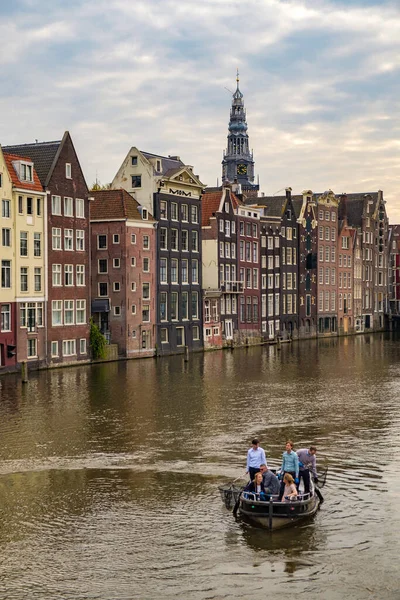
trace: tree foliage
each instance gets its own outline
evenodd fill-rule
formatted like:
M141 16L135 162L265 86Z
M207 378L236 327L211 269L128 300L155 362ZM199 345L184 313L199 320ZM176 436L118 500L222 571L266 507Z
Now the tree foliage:
M102 183L96 179L96 181L92 184L91 189L90 191L94 191L107 190L111 189L111 183L104 184L100 184Z
M96 360L100 359L104 359L106 355L106 339L100 331L99 327L93 322L93 318L90 321L90 344L92 352L92 357Z

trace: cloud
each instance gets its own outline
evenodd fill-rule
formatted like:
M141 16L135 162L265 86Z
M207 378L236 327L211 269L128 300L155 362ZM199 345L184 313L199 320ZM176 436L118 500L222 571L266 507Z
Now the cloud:
M151 152L177 154L194 167L204 182L213 186L221 175L222 150L225 146L231 98L226 89L233 89L238 65L248 114L249 132L263 191L270 194L289 185L297 192L307 187L317 191L331 188L338 192L383 189L392 223L400 220L400 206L396 205L400 153L399 144L400 119L399 114L400 13L390 2L350 3L337 0L201 0L72 0L67 4L45 0L39 3L21 0L3 12L0 27L3 51L0 56L0 122L3 144L60 138L65 129L70 129L89 183L97 177L104 182L111 180L132 144Z

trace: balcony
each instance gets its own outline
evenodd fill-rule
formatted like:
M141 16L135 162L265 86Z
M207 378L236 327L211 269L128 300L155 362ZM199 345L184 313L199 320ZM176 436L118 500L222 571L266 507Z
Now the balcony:
M224 293L243 293L243 289L244 287L243 282L239 281L227 281L222 284L221 285L221 291Z

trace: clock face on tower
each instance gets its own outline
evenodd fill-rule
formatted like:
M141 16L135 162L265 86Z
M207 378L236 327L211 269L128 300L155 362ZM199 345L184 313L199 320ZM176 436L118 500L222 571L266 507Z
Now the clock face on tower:
M244 164L238 164L237 167L237 174L240 175L246 175L247 173L247 166Z

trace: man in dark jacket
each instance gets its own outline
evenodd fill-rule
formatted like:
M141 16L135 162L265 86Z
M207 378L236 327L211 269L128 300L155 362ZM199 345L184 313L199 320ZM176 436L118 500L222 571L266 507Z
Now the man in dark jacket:
M279 481L277 477L272 471L268 469L267 465L263 464L260 467L260 471L263 476L263 482L266 493L272 495L279 495L280 485Z

